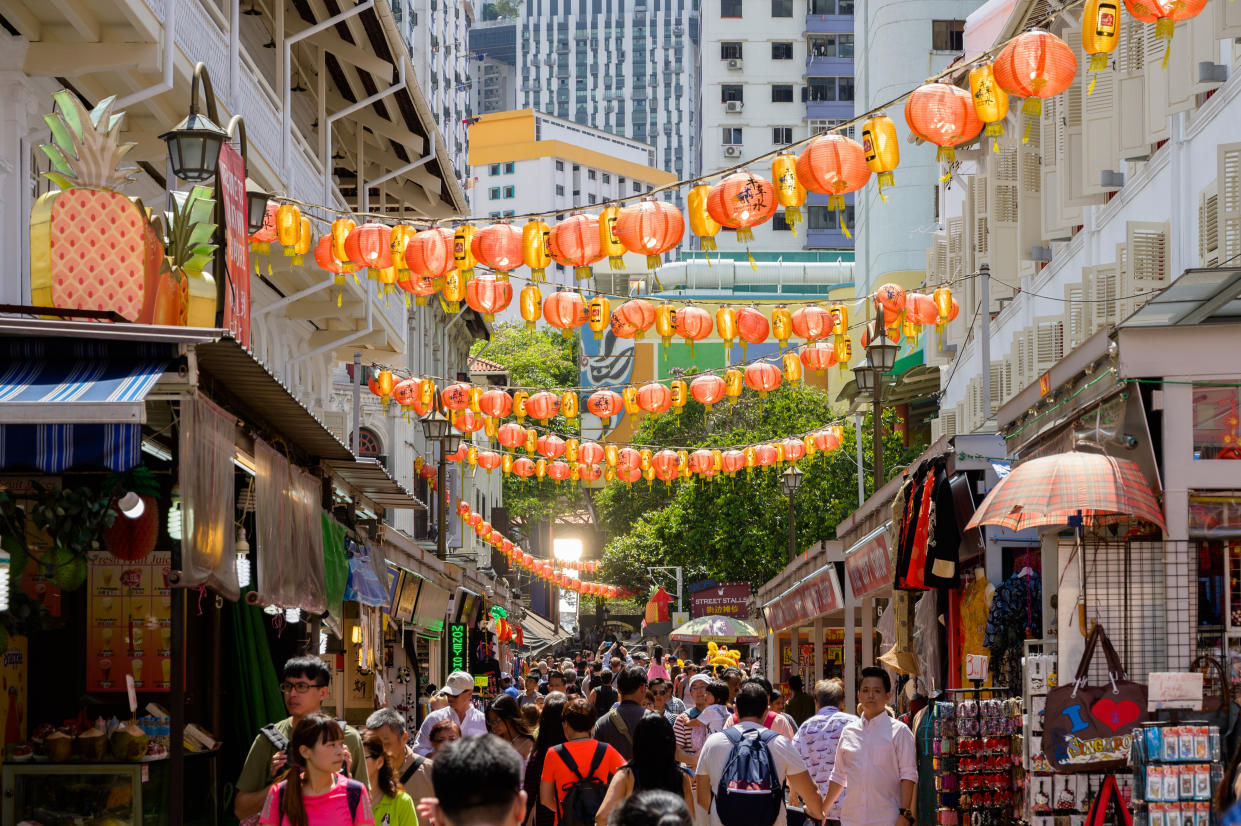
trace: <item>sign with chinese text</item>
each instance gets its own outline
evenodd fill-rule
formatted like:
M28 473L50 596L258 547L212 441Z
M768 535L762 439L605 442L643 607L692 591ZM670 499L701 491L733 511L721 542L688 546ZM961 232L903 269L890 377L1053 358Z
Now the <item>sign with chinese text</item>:
M724 616L744 618L748 615L748 604L751 594L751 585L747 582L725 582L695 591L691 594L691 604L690 609L691 619L706 616Z
M248 225L246 195L246 167L241 155L228 142L221 146L217 176L219 202L223 209L224 220L226 273L217 274L217 278L224 277L226 286L224 293L223 325L237 342L249 350L250 343L250 317L251 309Z
M891 583L893 578L886 530L879 530L873 538L856 551L848 556L845 561L846 574L855 597L862 597L880 590Z
M467 629L465 623L451 623L447 625L448 633L448 647L449 671L468 671L468 646L469 648Z
M828 568L797 586L765 608L765 619L770 628L780 630L843 608L844 604L842 592L834 566Z

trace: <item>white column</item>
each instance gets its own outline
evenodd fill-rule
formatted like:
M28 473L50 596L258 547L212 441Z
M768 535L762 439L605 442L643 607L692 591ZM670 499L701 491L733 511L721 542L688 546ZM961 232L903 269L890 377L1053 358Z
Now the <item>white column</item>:
M813 658L811 673L811 678L807 687L808 692L813 693L813 684L824 677L826 666L826 654L824 640L824 623L821 616L814 620L812 632Z
M43 111L52 112L52 101L50 95L39 101L37 89L22 69L29 43L22 37L0 33L0 242L8 252L0 261L0 303L30 304L28 271L29 188L29 156L37 141L26 142L32 130L41 126L35 105L41 102Z
M874 599L869 597L862 600L862 618L863 622L862 641L862 649L861 654L863 667L874 665L875 604Z
M769 628L767 632L765 662L765 669L767 679L774 684L779 683L779 664L778 659L777 636L774 630Z
M845 693L845 702L847 707L851 707L856 693L856 674L857 670L856 653L856 634L857 630L855 606L857 602L853 595L850 578L846 576L843 583L844 591L844 650L843 654Z

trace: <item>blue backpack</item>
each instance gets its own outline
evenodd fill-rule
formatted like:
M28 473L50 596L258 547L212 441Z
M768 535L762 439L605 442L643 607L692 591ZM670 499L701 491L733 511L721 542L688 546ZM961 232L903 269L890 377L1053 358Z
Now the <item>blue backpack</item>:
M722 731L732 745L717 786L715 803L717 816L722 826L771 826L778 820L784 797L784 785L781 781L768 742L780 735L768 729L744 731L731 727Z

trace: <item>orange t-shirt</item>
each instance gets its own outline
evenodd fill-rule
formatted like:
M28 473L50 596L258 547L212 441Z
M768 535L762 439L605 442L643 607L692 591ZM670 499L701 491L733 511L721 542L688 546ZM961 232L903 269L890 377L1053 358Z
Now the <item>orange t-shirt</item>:
M558 747L548 751L544 760L541 780L553 783L558 803L557 820L559 820L559 806L565 798L568 788L578 781L577 775L568 767L557 752ZM569 753L579 772L583 777L587 777L599 741L594 739L566 742L563 746ZM612 776L626 763L620 753L610 745L604 744L605 752L597 770L593 775L605 784L610 783Z

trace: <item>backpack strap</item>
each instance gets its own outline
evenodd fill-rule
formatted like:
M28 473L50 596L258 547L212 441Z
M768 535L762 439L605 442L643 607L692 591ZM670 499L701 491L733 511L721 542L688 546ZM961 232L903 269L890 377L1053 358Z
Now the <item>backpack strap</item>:
M403 786L408 783L409 779L416 773L427 760L426 755L416 755L414 761L411 765L401 776L400 781Z
M357 811L363 794L367 789L359 780L349 779L346 782L346 797L350 812L351 822L356 822L357 816Z
M261 728L260 732L273 747L277 751L282 751L286 749L288 745L288 739L276 728L275 724L270 724Z
M605 743L597 741L595 752L592 758L589 771L586 777L593 777L600 768L608 747Z
M632 745L633 739L628 727L619 712L618 707L613 707L609 712L608 716L619 733L624 737L626 741Z
M561 759L565 765L576 777L578 781L586 779L579 769L571 753L567 748L566 743L553 747L553 750Z

